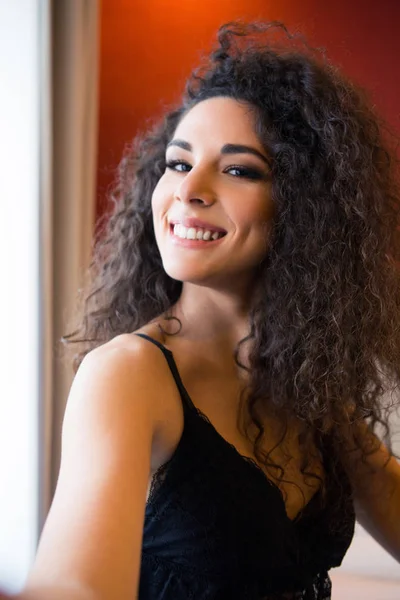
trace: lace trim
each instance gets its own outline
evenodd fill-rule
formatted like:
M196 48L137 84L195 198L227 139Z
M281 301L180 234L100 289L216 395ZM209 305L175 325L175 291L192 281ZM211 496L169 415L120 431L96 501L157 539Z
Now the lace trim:
M209 426L211 430L225 445L231 449L236 456L243 460L256 472L258 477L262 478L263 482L272 487L278 495L284 511L287 520L294 525L298 523L303 519L305 512L310 510L314 504L320 500L321 494L321 487L317 490L309 501L299 512L293 519L288 516L284 499L281 489L270 479L267 476L262 469L254 459L244 455L239 452L235 445L226 440L217 430L207 416L197 407L193 403L186 393L190 409L194 414L205 422ZM174 460L183 437L184 431L175 450L170 459L158 468L153 475L150 487L148 502L149 505L153 499L156 492L161 486L165 478L169 466ZM188 427L185 416L184 424L184 428Z

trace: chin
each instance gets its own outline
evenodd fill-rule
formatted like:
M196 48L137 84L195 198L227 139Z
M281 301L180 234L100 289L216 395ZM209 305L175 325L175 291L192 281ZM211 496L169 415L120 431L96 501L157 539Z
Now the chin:
M206 285L206 278L200 276L196 277L193 273L186 273L178 272L175 270L166 270L167 275L174 280L179 281L183 283L189 283L197 285Z
M183 282L192 283L198 285L206 285L206 282L209 281L209 276L203 272L204 273L197 272L193 269L185 268L179 268L175 265L176 266L167 265L163 265L164 269L168 276L175 280Z

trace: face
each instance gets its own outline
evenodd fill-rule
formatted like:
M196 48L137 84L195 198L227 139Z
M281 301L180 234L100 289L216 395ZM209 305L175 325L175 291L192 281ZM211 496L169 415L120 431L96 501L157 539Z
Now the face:
M193 107L181 120L166 151L166 169L155 188L152 199L153 220L156 238L165 270L172 279L204 285L217 286L249 279L268 251L268 234L274 211L271 196L270 161L254 131L254 118L248 106L233 99L219 97L206 100Z

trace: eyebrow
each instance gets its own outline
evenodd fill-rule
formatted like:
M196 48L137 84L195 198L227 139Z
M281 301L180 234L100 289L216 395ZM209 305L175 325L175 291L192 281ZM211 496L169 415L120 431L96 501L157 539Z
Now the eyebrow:
M221 149L221 154L227 155L232 154L251 154L259 158L266 164L270 167L271 165L270 161L260 152L254 148L250 146L239 144L225 144ZM192 152L192 146L190 143L180 139L175 139L168 143L167 148L171 146L177 146L185 150Z

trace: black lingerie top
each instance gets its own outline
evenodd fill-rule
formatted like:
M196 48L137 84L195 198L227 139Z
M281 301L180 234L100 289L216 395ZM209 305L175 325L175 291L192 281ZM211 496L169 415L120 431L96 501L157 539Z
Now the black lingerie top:
M319 491L293 521L288 517L281 491L252 459L243 456L221 436L202 412L195 407L184 387L171 352L157 341L143 334L137 334L157 345L164 354L181 395L184 412L184 429L177 447L170 460L159 468L153 478L145 512L139 591L139 600L331 600L331 581L328 574L329 569L340 565L354 535L355 517L350 483L343 469L340 490L329 486L329 451L324 456L324 467L327 475L328 501L319 509Z

